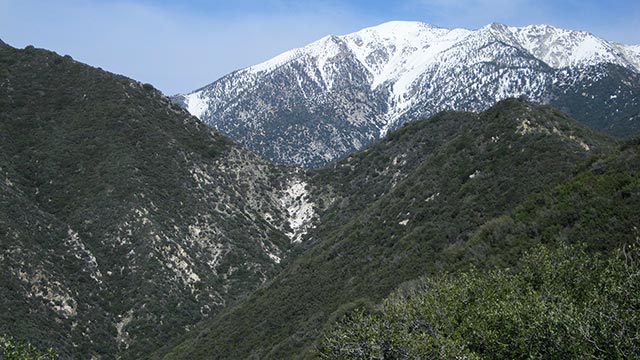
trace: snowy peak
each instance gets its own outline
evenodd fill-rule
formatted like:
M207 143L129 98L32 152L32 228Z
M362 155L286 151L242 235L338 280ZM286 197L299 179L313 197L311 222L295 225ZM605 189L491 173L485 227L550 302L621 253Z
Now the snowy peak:
M533 25L524 27L508 27L512 39L516 40L516 45L521 47L537 58L554 68L575 67L605 63L611 63L627 67L633 67L636 71L640 70L632 65L624 55L611 43L586 32L566 30L546 25Z
M327 36L305 46L285 52L267 61L230 74L190 94L177 96L175 100L197 117L273 162L316 167L321 166L365 146L406 122L444 110L481 111L504 98L524 96L535 102L554 104L585 122L597 122L601 128L620 134L635 122L640 60L640 47L612 43L585 32L567 30L545 25L514 27L495 22L476 30L443 28L420 22L394 21L363 29L352 34ZM618 67L615 77L608 77L612 67ZM612 119L628 125L604 124ZM590 85L607 78L596 87ZM593 101L602 95L602 101Z
M623 55L634 67L640 71L640 45L626 45L615 43L614 45Z
M290 65L299 69L304 72L318 85L327 90L331 90L335 81L337 67L336 64L340 59L339 55L347 53L349 50L343 40L339 36L331 35L325 37L302 48L293 49L264 62L248 68L241 72L253 77L266 74L270 74L284 66Z
M561 29L547 25L534 25L522 27L513 27L498 23L493 23L474 31L465 29L446 29L425 23L404 21L392 21L341 36L330 35L306 46L288 51L262 63L246 69L251 74L271 71L285 64L307 58L314 59L319 69L323 69L328 60L342 53L347 53L355 57L362 66L367 69L371 76L371 87L375 88L388 80L397 80L402 73L415 70L439 59L437 55L473 36L477 37L490 36L494 39L522 49L553 68L557 68L612 63L640 71L638 46L628 46L611 43L586 32Z
M372 91L381 86L386 86L390 89L389 102L399 105L402 110L392 109L389 116L402 112L411 105L410 97L419 78L425 74L456 67L463 63L491 61L491 56L516 56L508 51L495 55L482 49L496 41L520 50L520 57L535 58L552 68L579 67L610 63L625 67L640 73L640 50L636 47L613 44L586 32L566 30L547 25L535 25L523 27L513 27L498 23L493 23L474 31L465 29L446 29L422 22L392 21L341 36L330 35L301 48L293 49L264 62L241 71L252 78L262 74L269 74L285 65L295 66L319 86L328 91L332 91L337 77L345 74L341 69L348 59L367 71L363 74ZM202 115L206 106L199 98L188 101L188 107L195 116Z
M470 33L466 30L450 30L419 22L391 22L365 29L343 37L352 52L358 60L369 72L372 76L371 88L374 89L388 80L406 82L412 82L427 65L435 60L437 54L450 47Z
M339 53L341 48L339 39L333 35L323 37L323 38L304 47L291 50L281 54L269 60L246 69L247 72L254 74L272 71L285 64L296 61L303 60L307 58L314 59L321 69L326 61Z

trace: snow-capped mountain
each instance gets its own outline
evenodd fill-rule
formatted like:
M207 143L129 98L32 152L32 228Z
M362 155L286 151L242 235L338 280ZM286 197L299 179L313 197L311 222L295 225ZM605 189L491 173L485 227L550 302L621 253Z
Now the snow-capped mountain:
M190 94L177 96L173 99L188 109L191 113L260 154L276 162L298 164L310 167L320 166L361 148L408 121L446 109L479 111L506 97L525 96L534 101L554 104L584 122L619 135L640 132L640 47L612 43L585 32L565 30L545 25L514 27L494 23L474 31L465 29L446 29L419 22L391 22L342 36L327 36L302 48L291 50L263 63L232 73Z

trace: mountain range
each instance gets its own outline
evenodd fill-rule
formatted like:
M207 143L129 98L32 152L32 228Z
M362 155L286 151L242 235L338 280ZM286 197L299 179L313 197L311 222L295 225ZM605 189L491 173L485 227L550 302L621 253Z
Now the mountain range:
M173 96L173 100L203 121L273 162L313 167L320 167L361 149L404 123L445 110L481 111L507 97L525 96L531 101L553 105L589 125L617 136L628 136L640 133L640 47L612 43L585 32L566 30L545 25L514 27L494 23L476 30L446 29L423 23L394 21L342 36L328 36L301 48L288 51L268 61L232 73L189 94Z
M544 294L527 297L527 304L554 311L532 312L525 308L486 320L530 316L538 328L579 329L579 342L556 331L552 340L536 329L537 349L554 348L558 359L581 353L610 359L640 352L637 336L637 252L629 245L640 241L640 143L637 137L623 140L605 132L633 135L638 117L638 48L608 43L591 35L546 27L511 28L496 23L476 31L443 29L420 23L392 22L343 37L330 37L257 66L230 75L192 95L169 98L148 84L95 68L41 48L16 49L0 41L0 310L0 356L6 355L7 343L29 343L40 349L52 348L64 359L242 359L339 358L368 349L377 354L409 354L407 348L390 346L397 338L383 324L408 325L412 335L400 339L418 348L440 323L413 317L410 293L429 298L423 284L434 284L439 292L460 284L456 279L492 282L482 290L500 289L491 276L503 276L507 287L519 281L536 290L544 284L564 299L557 308ZM496 333L487 322L473 321L452 346L480 357L501 348L506 359L521 356L522 351L493 340L486 348L481 338ZM522 263L546 253L559 255L561 280L548 265L542 279L531 275ZM584 313L595 300L600 313L588 313L585 321L557 320L556 313ZM181 101L202 118L217 112L232 130L199 119L175 103ZM349 325L349 320L368 312L380 317L375 326ZM556 252L574 245L583 250L567 260ZM469 322L451 299L442 308ZM597 259L614 259L619 254L614 272ZM509 299L500 302L500 309L512 309ZM441 106L429 105L438 92ZM613 323L599 314L620 317ZM568 297L559 284L570 284ZM372 341L354 345L350 338ZM473 111L445 110L459 106Z

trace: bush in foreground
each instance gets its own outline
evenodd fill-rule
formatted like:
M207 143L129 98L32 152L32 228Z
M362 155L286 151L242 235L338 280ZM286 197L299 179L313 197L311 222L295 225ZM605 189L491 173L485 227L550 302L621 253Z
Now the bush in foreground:
M502 359L537 358L631 358L640 356L640 248L637 244L622 249L614 256L591 255L579 247L563 246L553 250L540 246L523 258L519 271L501 270L482 272L475 270L422 279L415 288L393 293L378 310L361 308L352 312L326 334L319 350L321 357L327 359L374 358L395 359L467 359L490 358Z
M0 336L0 358L6 360L56 360L58 357L54 350L50 349L44 353L42 353L36 349L33 345L29 343L25 344L18 342L11 338Z

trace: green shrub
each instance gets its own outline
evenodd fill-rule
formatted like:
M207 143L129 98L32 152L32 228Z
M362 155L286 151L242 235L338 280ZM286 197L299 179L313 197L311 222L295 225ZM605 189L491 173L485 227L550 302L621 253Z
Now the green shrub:
M319 349L321 357L327 359L371 358L400 359L488 358L503 359L546 358L594 358L607 359L636 357L640 352L640 257L640 241L634 245L625 247L614 256L590 255L583 247L563 245L554 250L541 246L524 257L520 271L499 270L486 273L474 270L427 278L411 290L397 291L384 302L380 311L371 312L362 307L354 311L327 333Z
M48 349L46 352L42 353L38 350L30 343L24 344L16 341L9 337L0 336L0 357L5 360L54 360L58 358L56 352L52 349Z

